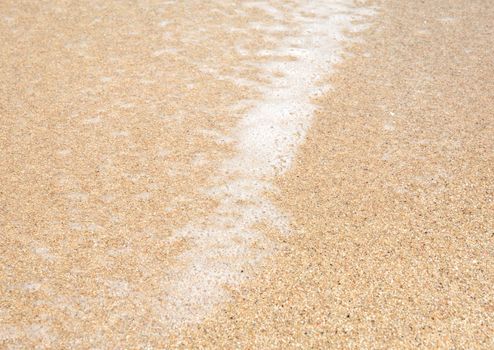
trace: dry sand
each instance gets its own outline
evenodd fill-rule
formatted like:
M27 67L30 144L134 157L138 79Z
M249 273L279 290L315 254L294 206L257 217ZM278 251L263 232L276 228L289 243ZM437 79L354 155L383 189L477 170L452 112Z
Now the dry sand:
M231 290L234 300L219 306L203 323L179 329L167 337L169 322L161 315L168 282L162 276L179 254L190 248L187 239L169 243L174 230L218 207L216 199L201 191L211 180L209 176L233 151L227 135L246 108L232 114L230 102L260 98L258 91L248 85L240 87L238 81L264 82L254 52L271 49L284 34L272 34L268 40L242 18L254 15L259 27L273 25L273 17L254 8L241 13L220 2L214 16L200 0L177 6L151 1L138 11L129 4L78 5L59 3L2 2L0 88L1 195L0 294L0 344L6 348L338 348L363 347L374 348L494 348L494 201L494 6L488 1L372 1L378 12L371 26L349 50L349 54L329 81L334 90L318 100L319 112L291 171L277 180L282 191L271 194L272 201L293 217L293 234L283 235L268 225L258 227L275 243L276 251L245 284ZM194 31L198 22L210 27L203 40L186 35ZM157 27L173 26L174 36L157 35ZM163 50L170 41L183 52ZM241 41L245 55L233 49ZM228 70L245 61L240 72ZM208 63L200 68L193 65L197 61ZM225 34L224 27L236 28Z

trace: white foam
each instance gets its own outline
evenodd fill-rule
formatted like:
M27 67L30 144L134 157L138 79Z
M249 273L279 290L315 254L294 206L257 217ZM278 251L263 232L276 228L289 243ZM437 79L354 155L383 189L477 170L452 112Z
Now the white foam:
M193 222L175 233L173 239L184 239L191 244L191 248L179 257L180 265L167 276L169 283L167 304L163 313L165 319L175 325L199 321L228 295L223 287L226 284L234 286L249 278L245 271L273 251L274 245L254 226L259 223L267 223L282 232L288 233L288 219L263 195L267 191L275 191L271 179L285 172L292 164L297 148L304 139L315 109L311 99L322 91L320 80L331 71L332 66L340 57L341 44L337 41L343 39L343 30L353 30L351 20L363 14L362 10L351 8L351 1L333 1L313 0L289 7L283 1L268 3L264 1L244 3L247 7L260 9L276 19L273 30L280 31L286 30L287 36L279 45L277 49L259 52L265 58L274 57L268 62L257 63L272 83L262 88L263 98L255 103L238 125L233 135L237 143L237 155L224 163L213 181L217 184L206 191L220 202L215 212L197 222ZM296 28L286 29L282 23L285 19L291 21ZM281 58L287 56L295 58L291 60Z

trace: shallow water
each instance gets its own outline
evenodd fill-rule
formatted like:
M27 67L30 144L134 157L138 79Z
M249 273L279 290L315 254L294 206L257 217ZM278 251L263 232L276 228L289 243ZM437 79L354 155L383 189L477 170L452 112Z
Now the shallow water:
M223 161L212 180L214 185L207 189L209 195L217 199L218 207L209 215L192 221L185 227L175 232L172 239L186 239L192 246L178 257L186 266L174 271L168 295L173 296L166 308L166 314L173 323L198 322L218 303L228 297L223 285L235 286L249 277L244 271L258 263L273 250L273 244L255 225L264 224L273 227L282 234L289 234L289 217L277 209L266 196L265 192L276 191L271 181L290 168L298 147L304 138L315 108L312 99L328 89L320 82L341 58L341 44L345 30L359 30L356 20L371 12L350 7L350 2L311 1L310 4L260 1L243 3L244 7L259 9L271 17L271 24L255 23L255 28L261 30L263 37L276 43L268 50L257 50L252 60L243 64L258 67L262 85L253 80L251 84L260 96L249 103L249 108L234 128L231 135L235 142L235 151L232 157ZM279 35L277 39L270 38L271 32Z
M177 2L148 0L135 3L55 1L34 4L4 0L0 5L0 39L4 48L0 55L0 88L2 92L2 117L0 121L0 140L2 144L0 200L8 209L2 217L3 241L9 248L0 258L4 274L0 275L1 317L5 331L0 337L23 347L73 347L82 343L104 346L125 343L128 337L152 339L186 323L198 323L228 297L226 286L236 288L255 271L259 263L277 248L258 227L265 224L283 234L289 234L289 213L281 213L263 193L276 191L271 180L289 169L312 118L312 97L328 88L320 83L339 59L344 30L357 30L360 26L350 23L369 12L351 7L351 1L254 1L250 2L200 1Z

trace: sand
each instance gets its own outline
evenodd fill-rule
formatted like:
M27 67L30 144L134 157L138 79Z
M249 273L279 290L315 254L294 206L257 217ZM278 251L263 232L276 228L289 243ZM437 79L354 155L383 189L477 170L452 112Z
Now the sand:
M351 19L357 19L360 8L347 7L348 1L327 4L323 2L205 2L200 1L176 2L149 1L141 3L56 1L47 3L9 1L1 3L1 64L2 118L0 122L1 157L2 245L0 285L1 306L0 339L9 347L140 347L162 342L190 323L198 323L231 295L222 285L232 288L251 277L257 263L274 251L273 243L256 224L264 222L276 223L280 231L286 228L285 218L263 192L273 188L273 176L287 169L310 123L313 109L310 94L324 91L316 82L340 57L342 31L355 29Z
M229 348L492 348L494 336L494 306L493 302L494 262L493 238L494 220L493 194L494 188L494 61L494 9L488 1L378 1L379 13L374 25L364 36L365 42L356 45L331 79L333 91L319 100L320 108L293 170L279 181L282 191L276 198L279 205L295 216L295 235L278 238L284 248L254 281L239 292L236 300L194 331L176 338L184 347Z
M249 105L232 110L231 101L257 101L262 94L254 87L267 82L262 70L250 63L261 60L259 50L273 50L287 31L266 36L264 28L277 24L275 12L254 6L238 12L233 4L217 3L214 15L201 1L178 5L150 1L138 11L130 4L95 4L2 2L0 31L4 49L0 52L1 125L1 171L0 344L6 348L363 348L492 348L494 336L493 272L494 194L494 62L494 10L488 1L366 1L378 11L363 34L347 34L355 39L337 72L326 79L333 89L318 99L314 122L288 173L277 179L278 190L267 195L280 211L290 214L291 232L285 235L268 221L257 226L272 246L269 256L248 270L243 284L226 286L230 298L215 307L196 324L171 327L165 311L170 280L167 274L193 245L188 239L172 240L176 231L218 209L218 199L206 191L216 170L237 152L230 138L239 119L249 111ZM208 27L203 38L196 37L197 22ZM254 27L245 21L244 15L257 19Z
M328 3L324 1L312 1L309 5L302 2L293 4L256 2L246 3L246 7L259 7L276 19L276 23L287 22L291 23L292 30L280 29L278 25L266 26L264 30L280 32L283 36L271 50L259 50L258 54L262 60L251 63L258 67L266 82L256 87L260 93L258 99L249 102L250 106L232 131L231 136L235 143L233 156L226 159L212 175L212 184L205 190L209 196L217 200L217 206L208 215L193 219L184 227L174 232L172 240L186 240L190 247L177 257L180 267L169 272L171 276L166 292L166 304L164 311L172 326L182 326L187 323L199 323L213 310L216 304L226 301L230 295L224 286L231 289L251 277L251 272L265 257L271 255L276 246L258 225L267 223L282 233L289 234L289 215L280 211L264 193L278 190L273 183L275 177L280 176L290 168L299 145L304 141L315 107L312 97L324 93L328 85L321 83L321 75L329 74L336 61L341 59L341 45L347 31L358 31L360 27L357 22L362 21L373 13L372 9L352 7L351 1Z

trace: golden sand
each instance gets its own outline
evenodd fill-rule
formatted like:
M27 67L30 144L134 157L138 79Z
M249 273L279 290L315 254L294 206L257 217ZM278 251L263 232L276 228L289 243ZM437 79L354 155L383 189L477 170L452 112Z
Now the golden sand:
M333 91L319 100L320 109L293 171L279 181L283 191L277 198L279 204L295 216L295 235L278 239L285 247L266 267L258 278L238 293L236 300L196 330L179 338L187 347L226 348L492 348L494 339L494 196L494 9L490 1L378 1L379 14L373 26L364 35L365 42L356 45L331 80Z
M258 75L255 66L233 73L227 70L251 59L256 48L272 46L242 20L245 14L235 12L234 4L215 4L215 14L200 1L178 4L150 1L141 7L135 3L58 1L50 2L2 1L0 5L0 204L1 243L0 249L0 347L81 348L125 344L125 338L134 337L141 345L149 337L162 334L168 325L162 319L162 301L167 280L163 277L175 256L186 249L188 243L181 240L170 243L169 235L194 217L204 215L215 207L215 200L201 192L219 161L232 151L226 134L244 110L231 111L231 102L256 97L257 92L232 82L236 79L252 79ZM273 21L261 12L254 16L262 25ZM208 30L198 37L196 23L200 23ZM246 46L243 57L236 50L236 42Z
M236 137L247 112L255 109L267 90L277 105L284 98L298 99L281 86L286 72L279 71L280 66L293 69L296 56L317 47L319 53L310 65L338 59L336 38L341 36L341 27L334 23L349 24L347 2L324 4L321 15L304 2L165 2L152 0L138 3L57 1L49 2L7 1L0 3L0 88L2 92L0 128L1 152L2 253L0 257L0 340L5 347L74 348L148 347L161 343L186 323L201 321L219 302L229 298L222 284L226 283L231 288L250 276L256 262L272 252L272 243L251 223L278 215L270 201L260 192L271 185L271 168L286 166L287 158L271 162L271 151L278 152L279 143L292 143L291 136L272 139L264 149L250 139ZM243 141L268 156L256 178L249 177L259 156L247 147L248 153L239 152ZM291 78L298 85L301 71L313 76L316 70L298 66ZM249 130L273 110L270 105L255 117ZM295 89L311 108L307 87ZM290 118L300 124L297 113L310 115L310 111L298 110ZM330 50L325 58L320 49L329 41ZM289 130L296 130L302 140L298 127L285 122ZM274 126L270 114L264 128ZM294 110L281 105L286 114ZM275 79L281 89L272 87ZM332 35L323 36L322 28ZM321 21L331 26L321 28Z
M257 90L235 83L242 79L263 83L253 53L276 45L276 33L268 41L235 10L235 4L218 4L213 16L205 2L192 1L176 6L152 0L137 11L131 3L75 4L63 1L46 3L7 1L0 3L0 109L0 225L0 347L9 348L299 348L492 348L494 336L494 206L494 9L488 0L372 1L378 12L373 24L352 47L330 82L334 90L318 100L320 110L291 172L277 181L283 191L270 197L293 218L293 235L285 236L270 227L261 227L279 248L242 287L230 290L234 300L218 307L203 323L170 332L160 315L167 282L162 276L177 255L189 248L186 239L170 245L168 238L176 229L216 208L216 201L203 192L218 164L234 151L224 140L244 110L232 115L231 102L258 98ZM270 16L252 7L247 14L263 25L274 24ZM186 36L195 31L198 22L210 29L200 38ZM233 48L240 41L248 54L242 56ZM230 70L245 61L242 72ZM206 70L193 64L207 61Z

